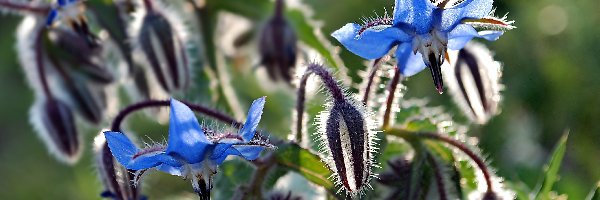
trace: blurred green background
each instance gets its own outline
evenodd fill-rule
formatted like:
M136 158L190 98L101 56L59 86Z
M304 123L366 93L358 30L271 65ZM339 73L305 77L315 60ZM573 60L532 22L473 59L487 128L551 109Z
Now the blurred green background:
M495 58L504 64L503 81L505 86L501 114L482 127L473 127L468 135L480 137L481 147L501 176L513 181L521 181L533 189L540 180L543 166L548 160L549 154L561 135L570 130L566 156L560 171L561 177L555 188L560 193L568 194L570 199L583 199L600 178L600 78L600 0L549 0L531 1L506 0L495 2L497 16L508 14L518 28L508 32L496 42L486 43L495 53ZM100 184L94 171L91 150L91 142L95 131L86 133L84 158L74 167L68 167L54 160L48 153L28 122L28 110L33 101L33 93L26 84L24 75L16 61L14 29L21 18L10 15L0 15L0 22L0 58L0 173L0 199L83 199L98 198ZM324 22L323 32L327 34L349 22L359 22L361 17L374 15L373 10L381 14L385 7L390 12L394 2L381 0L364 1L358 0L308 0L308 4L314 8L315 18ZM450 110L455 110L448 94L437 95L431 82L429 72L423 72L407 80L409 97L426 97L431 99L431 105L447 105ZM363 61L345 50L340 53L349 69L364 69ZM175 185L164 186L161 190L168 191L178 187L189 187L187 181L172 181ZM159 179L175 180L179 178L159 175L151 181Z

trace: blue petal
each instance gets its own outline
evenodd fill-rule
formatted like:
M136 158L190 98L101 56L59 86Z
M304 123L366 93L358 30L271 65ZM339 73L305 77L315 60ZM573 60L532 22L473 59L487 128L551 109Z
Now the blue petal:
M112 132L108 131L103 133L105 137L109 147L113 155L120 163L124 165L128 163L137 152L138 150L134 143L126 136L122 133L118 132Z
M235 155L240 156L247 160L254 160L258 158L260 154L265 148L266 147L254 145L235 145L230 148L228 148L226 152L217 158L213 159L217 165L219 165L224 161L227 156L231 155Z
M58 0L57 2L60 7L61 5L61 7L66 5L67 1L65 0Z
M184 172L184 167L182 166L173 166L165 164L162 164L156 167L159 171L161 171L172 175L179 176L183 176Z
M466 18L473 19L479 19L488 16L491 11L493 7L493 0L467 0L452 8L447 9L442 12L442 17L441 30L445 32L449 31L459 24L462 20Z
M47 17L46 25L48 26L52 25L57 18L58 16L58 11L56 9L52 9L49 13Z
M260 121L262 115L265 102L265 97L261 97L253 101L252 105L250 107L248 112L246 121L240 131L240 134L245 142L249 142L254 136L255 135L255 131Z
M171 104L168 145L166 152L170 155L183 159L189 163L197 163L203 160L206 152L212 143L207 139L191 109L179 101L172 99Z
M367 29L359 35L361 28L358 24L349 23L332 33L332 36L338 40L343 46L353 53L366 59L375 59L383 57L395 45L401 42L411 41L411 37L398 28L393 27L389 27L379 31L371 29Z
M394 26L404 26L408 25L409 27L414 28L417 33L421 34L429 32L434 18L433 15L433 11L438 8L428 0L396 0L395 3L393 15L394 19Z
M426 68L422 58L421 54L417 52L416 55L412 50L412 43L406 43L399 46L396 51L397 65L399 69L401 74L405 76L411 76L418 73Z
M463 48L466 44L468 42L475 37L483 38L489 40L495 40L499 38L503 33L502 31L485 31L477 32L471 25L462 24L455 27L448 35L449 40L448 43L448 48L454 50L459 50Z
M126 136L122 133L118 132L105 132L105 137L107 141L109 147L113 155L117 160L120 163L128 169L133 170L148 169L156 166L162 163L167 163L176 165L180 165L178 161L167 155L162 152L158 152L145 154L134 157L139 151L133 142Z
M224 155L231 146L233 146L233 143L218 143L220 144L216 144L211 156L210 159L218 159ZM225 156L227 156L226 154Z

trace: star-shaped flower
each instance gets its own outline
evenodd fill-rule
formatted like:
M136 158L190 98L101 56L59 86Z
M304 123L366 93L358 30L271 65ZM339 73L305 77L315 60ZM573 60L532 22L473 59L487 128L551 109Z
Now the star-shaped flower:
M433 3L429 0L396 0L392 18L387 15L366 20L363 25L348 23L331 35L350 51L366 59L377 59L387 54L389 50L397 46L396 50L397 66L403 76L411 76L421 71L428 66L432 73L434 83L438 92L442 92L443 84L440 66L444 61L447 49L458 50L464 47L466 43L476 36L489 40L496 40L507 30L514 28L511 21L505 21L505 18L496 18L492 16L492 6L493 0L439 0ZM487 30L478 31L474 28L482 28Z
M116 160L128 169L142 172L148 169L154 168L164 172L191 180L194 190L203 198L208 198L212 187L212 175L216 173L216 168L230 155L237 155L249 160L255 160L263 149L273 147L268 142L254 137L256 129L261 117L265 101L265 96L254 101L249 110L247 119L239 134L221 133L201 127L192 111L184 104L172 98L170 115L169 134L167 145L155 145L140 149L125 135L119 132L105 132L105 136L110 149Z

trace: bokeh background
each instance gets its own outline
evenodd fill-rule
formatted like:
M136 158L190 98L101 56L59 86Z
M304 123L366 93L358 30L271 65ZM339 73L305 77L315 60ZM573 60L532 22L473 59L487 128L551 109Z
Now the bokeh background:
M503 81L505 88L503 92L502 113L484 126L472 128L468 135L480 137L481 147L501 176L514 181L521 181L533 189L540 180L544 163L549 159L549 154L561 135L569 132L566 156L560 171L561 176L555 188L560 193L568 194L569 199L583 199L600 178L600 65L600 0L539 0L533 1L503 0L495 2L497 16L509 13L508 18L516 21L517 29L508 32L496 42L486 43L495 53L495 58L503 63ZM52 158L29 124L28 111L33 101L33 94L26 84L24 75L16 60L14 31L21 17L2 14L0 18L0 125L0 199L97 199L100 186L94 171L91 150L91 140L96 131L89 130L85 137L86 150L81 161L74 167L67 167ZM392 11L393 2L388 0L307 0L307 4L314 8L315 17L323 22L323 33L329 33L349 22L359 22L361 17L373 15L373 11L381 14L385 9ZM452 103L448 94L437 95L432 85L429 71L410 78L406 83L408 87L407 97L428 97L432 105L445 105L451 110L457 110ZM363 60L344 50L340 52L348 68L355 70L364 69ZM166 191L189 187L188 181L172 181L173 185L166 185L160 189ZM157 176L152 181L159 179L179 180L177 177Z

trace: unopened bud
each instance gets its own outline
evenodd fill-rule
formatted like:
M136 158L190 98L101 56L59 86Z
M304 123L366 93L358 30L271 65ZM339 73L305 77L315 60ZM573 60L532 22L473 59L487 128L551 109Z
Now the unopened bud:
M31 121L34 126L51 153L55 155L58 159L69 164L75 163L78 159L82 149L77 132L73 115L71 109L65 104L59 100L55 99L48 99L43 102L38 102L32 107L31 114Z
M99 175L104 187L104 191L100 196L114 199L131 200L135 200L139 199L139 187L134 186L134 181L132 181L133 175L121 165L117 164L114 159L109 148L108 148L105 137L103 133L109 130L102 130L99 135L94 138L94 152L96 156L96 165Z
M105 65L101 56L102 50L101 45L95 45L91 46L87 44L87 39L68 28L62 27L56 27L48 31L49 43L45 43L46 51L51 59L58 65L69 67L69 71L80 71L87 75L92 80L105 84L113 82L114 77L110 70Z
M445 80L453 96L455 101L472 121L479 124L484 124L498 112L498 107L501 97L500 92L501 84L499 83L501 75L501 64L493 59L492 54L485 46L472 41L464 48L457 52L455 51L450 53L450 66L444 66Z
M351 103L347 101L335 101L328 113L324 111L319 118L321 127L324 131L321 145L322 151L327 155L324 159L336 176L336 183L342 185L350 196L355 196L361 194L363 189L368 185L372 176L373 176L371 167L374 165L373 154L377 148L375 147L375 132L371 130L374 127L365 108L359 103Z
M166 17L163 12L155 9L148 9L142 19L141 26L136 34L137 42L137 51L141 53L143 58L136 60L150 66L154 73L158 81L165 91L170 92L175 90L184 89L188 87L190 77L189 68L189 59L183 43L182 35L171 20ZM158 9L158 6L153 7Z
M265 66L270 77L274 80L282 79L288 82L291 82L292 74L296 62L297 46L297 38L295 32L283 16L284 9L284 4L283 0L276 0L275 14L267 23L263 29L260 38L260 42L261 64Z
M88 121L92 123L96 124L100 123L103 119L107 108L107 96L105 88L91 83L86 81L87 79L84 77L78 76L78 74L71 74L71 79L65 82L64 88L66 88L67 94L70 100L74 105L79 113Z

